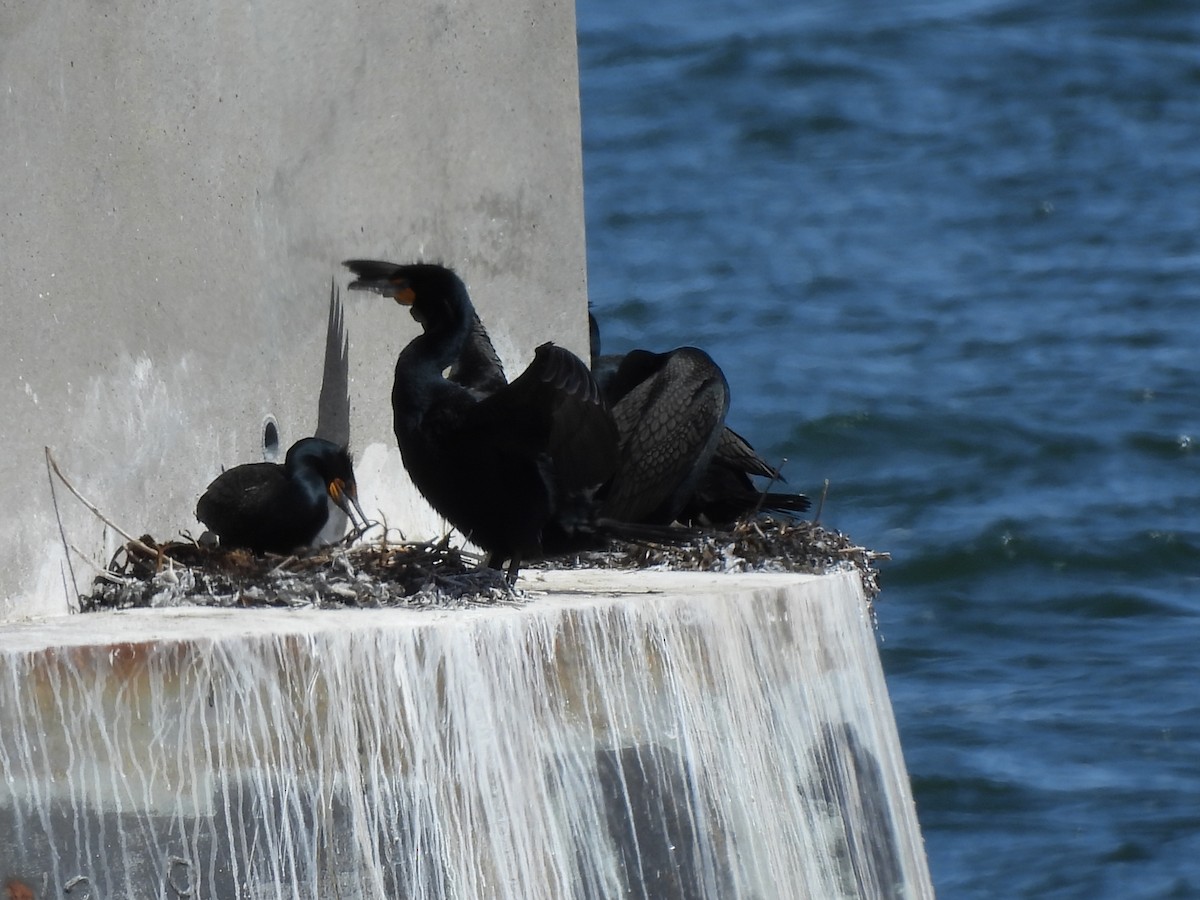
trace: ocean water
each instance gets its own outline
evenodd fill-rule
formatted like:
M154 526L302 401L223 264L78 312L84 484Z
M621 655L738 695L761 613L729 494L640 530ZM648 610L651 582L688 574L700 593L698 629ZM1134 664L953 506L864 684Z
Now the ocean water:
M936 886L941 897L1200 898L1200 198L1200 7L1186 2L811 0L579 0L578 9L590 292L609 351L698 344L722 364L732 388L731 424L784 467L791 485L815 495L830 481L822 521L890 554L879 611L881 649Z

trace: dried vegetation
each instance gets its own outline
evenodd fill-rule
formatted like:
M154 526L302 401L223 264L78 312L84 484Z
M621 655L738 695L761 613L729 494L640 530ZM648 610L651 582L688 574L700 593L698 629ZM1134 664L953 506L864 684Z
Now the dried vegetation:
M500 572L482 568L478 557L451 545L449 541L415 543L378 540L336 545L289 557L259 556L244 550L228 550L190 540L159 543L149 536L125 543L80 603L82 611L176 605L311 607L457 606L521 601L522 593L508 588ZM842 534L808 521L776 520L762 515L728 529L687 532L676 544L614 542L606 549L536 563L540 568L645 568L722 572L801 572L818 574L838 570L858 571L869 600L879 593L876 562L888 556L856 545Z

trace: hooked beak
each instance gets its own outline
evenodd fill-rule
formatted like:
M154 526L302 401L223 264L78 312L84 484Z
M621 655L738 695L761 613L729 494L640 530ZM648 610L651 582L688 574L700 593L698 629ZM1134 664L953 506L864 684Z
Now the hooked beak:
M399 275L385 275L373 277L358 277L348 285L349 289L373 292L393 299L402 306L413 306L415 302L415 292L407 278Z
M328 484L328 494L335 504L345 512L353 528L360 533L368 529L370 525L357 499L357 493L355 485L338 478Z

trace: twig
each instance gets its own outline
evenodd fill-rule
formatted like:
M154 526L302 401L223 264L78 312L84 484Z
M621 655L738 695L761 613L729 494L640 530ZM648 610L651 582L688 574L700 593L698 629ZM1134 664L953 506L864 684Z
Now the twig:
M270 574L274 574L287 571L287 566L299 559L298 555L293 554L285 557L275 567L270 570Z
M407 543L407 539L402 529L393 529L389 526L386 514L379 510L381 521L377 524L382 524L383 532L379 540L381 546L386 552L388 541L388 535L390 531L395 530L399 535L399 542L402 544Z
M57 499L51 468L58 473L58 467L53 461L49 446L44 447L47 466L48 480L57 521L64 550L67 568L70 574L74 595L73 599L65 583L66 578L64 572L64 588L68 609L78 612L80 594L77 580L71 563L70 548ZM59 478L63 477L59 471Z
M767 491L771 490L778 480L782 480L782 469L788 462L788 457L781 457L779 466L774 467L774 473L768 482Z
M360 529L357 525L340 538L326 546L333 548L348 547L355 543L365 532L379 523L372 522L365 525Z
M812 521L814 524L819 523L824 504L829 490L830 481L827 477L824 481L822 492L815 512Z
M53 457L50 448L46 445L45 452L48 465L72 494L87 508L103 522L123 537L128 542L142 549L152 555L157 555L157 551L133 537L110 520L93 504L84 497L63 474Z
M90 557L73 544L68 544L69 549L77 555L88 565L95 569L99 577L116 584L127 584L128 580L122 576L116 575L95 563Z
M760 493L753 511L754 516L760 513L767 496L777 481L782 478L782 468L788 461L787 457L782 457L780 465L774 468L774 472L769 480L765 489Z
M60 564L60 573L62 577L64 593L67 599L68 610L74 612L82 612L81 604L72 603L71 598L71 590L67 581L67 571L69 568L69 552L64 552L65 564ZM78 592L76 588L77 597Z

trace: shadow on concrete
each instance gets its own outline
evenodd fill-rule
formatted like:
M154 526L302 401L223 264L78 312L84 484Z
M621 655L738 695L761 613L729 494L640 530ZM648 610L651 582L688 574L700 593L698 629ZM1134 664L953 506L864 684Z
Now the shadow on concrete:
M7 900L41 900L45 898L186 898L190 900L224 900L277 893L283 883L320 886L319 897L375 895L344 890L345 886L364 882L364 872L372 871L371 856L356 838L353 799L344 788L329 793L299 778L267 772L250 779L221 779L215 787L208 814L157 815L141 810L119 813L100 809L88 802L53 800L41 805L0 806L0 891ZM384 813L376 823L374 863L390 900L438 900L450 897L452 880L437 855L427 849L437 845L434 835L415 833L412 816L394 814L408 809L409 799L390 795L373 798Z
M315 435L343 446L348 446L350 438L350 401L348 387L348 337L345 330L344 313L339 290L335 280L331 280L331 286L322 382L318 402L318 414Z
M727 894L728 882L716 869L711 849L705 845L717 836L705 833L698 820L693 780L683 760L673 751L655 744L596 751L597 772L605 806L609 835L614 844L626 885L622 896L634 900L694 900Z
M823 723L819 740L812 745L810 753L818 778L809 786L808 795L822 803L827 815L841 825L832 850L843 874L844 888L853 896L897 900L906 896L903 867L883 773L877 760L859 738L853 724L843 722L837 724Z

